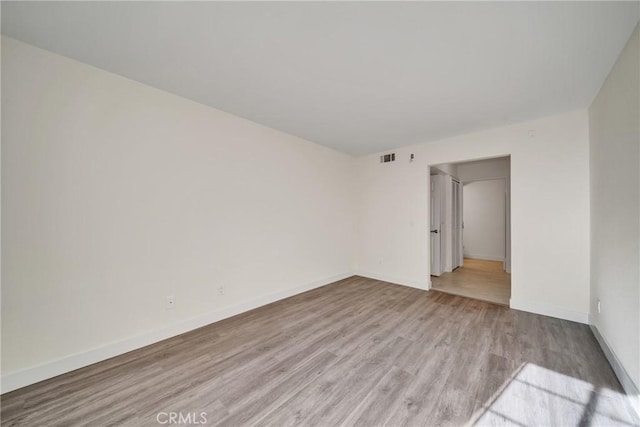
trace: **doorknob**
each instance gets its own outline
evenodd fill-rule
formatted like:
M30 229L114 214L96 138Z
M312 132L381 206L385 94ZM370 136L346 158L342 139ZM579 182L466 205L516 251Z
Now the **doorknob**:
M438 231L439 230L431 230L431 233L436 233L437 235Z

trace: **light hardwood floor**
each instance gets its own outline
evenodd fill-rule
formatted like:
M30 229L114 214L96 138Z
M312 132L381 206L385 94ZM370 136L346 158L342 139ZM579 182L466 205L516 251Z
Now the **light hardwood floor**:
M511 275L503 271L503 262L464 258L463 267L457 269L452 272L445 273L438 277L434 276L431 277L433 288L438 290L456 295L464 296L504 305L509 305L511 290Z
M158 425L169 418L161 413L179 412L201 423L200 413L204 411L207 425L235 426L438 425L633 425L639 423L626 406L620 386L587 325L521 312L501 306L434 291L423 291L359 277L354 277L275 303L144 348L1 396L2 424L31 426L112 425Z

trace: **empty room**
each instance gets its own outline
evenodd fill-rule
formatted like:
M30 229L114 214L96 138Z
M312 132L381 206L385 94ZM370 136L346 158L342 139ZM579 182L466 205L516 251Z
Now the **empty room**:
M4 426L486 426L640 426L640 2L379 2L1 1L1 300L0 423Z

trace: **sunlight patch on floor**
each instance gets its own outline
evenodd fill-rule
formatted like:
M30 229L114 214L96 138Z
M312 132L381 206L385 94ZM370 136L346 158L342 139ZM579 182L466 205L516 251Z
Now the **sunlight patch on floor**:
M513 426L550 425L575 426L636 426L638 421L632 418L632 414L620 410L620 402L627 397L617 392L606 389L596 389L592 384L530 363L522 365L516 373L484 408L474 425L483 426L508 425Z

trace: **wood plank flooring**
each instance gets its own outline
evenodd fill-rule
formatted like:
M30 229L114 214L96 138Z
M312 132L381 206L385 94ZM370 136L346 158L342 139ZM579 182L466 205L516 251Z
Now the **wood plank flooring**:
M482 425L638 425L638 419L630 412L613 373L588 326L518 311L509 308L434 291L428 292L355 276L76 371L1 396L2 425L48 426L101 425L147 426L168 424L173 413L175 424L230 426L420 426L477 424Z
M508 306L511 293L511 275L503 271L503 262L464 258L463 267L457 269L452 272L445 273L437 277L431 276L433 289L456 295L469 297Z

